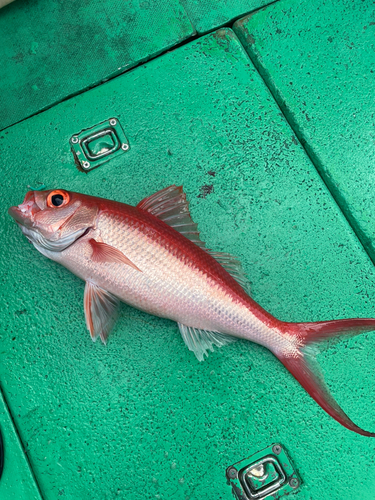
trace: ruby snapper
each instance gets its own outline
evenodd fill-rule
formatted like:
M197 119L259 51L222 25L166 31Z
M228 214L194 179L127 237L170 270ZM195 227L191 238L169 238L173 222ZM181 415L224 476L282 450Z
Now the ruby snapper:
M200 239L197 226L191 218L186 197L181 187L173 185L158 192L141 201L136 207L114 201L62 190L29 191L21 205L9 208L9 213L15 220L23 233L40 253L64 266L85 281L84 306L87 327L94 341L99 337L105 343L112 327L120 301L151 314L176 321L184 341L200 362L214 346L220 347L238 338L257 343L269 349L283 364L318 404L331 416L346 428L365 436L375 436L354 424L330 394L315 360L318 344L325 339L340 335L352 335L375 330L375 319L346 319L320 322L292 323L280 321L266 311L250 297L247 279L239 262L231 254L209 251Z

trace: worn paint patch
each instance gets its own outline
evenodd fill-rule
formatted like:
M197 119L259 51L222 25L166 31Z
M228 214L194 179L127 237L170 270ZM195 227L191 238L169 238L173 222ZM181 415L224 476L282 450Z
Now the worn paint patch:
M58 0L40 0L36 2L16 2L0 12L0 31L1 35L0 56L2 63L0 71L0 130L48 107L71 95L91 87L144 61L181 42L195 33L183 8L177 0L154 0L150 2L107 0L84 2L76 0L65 2Z

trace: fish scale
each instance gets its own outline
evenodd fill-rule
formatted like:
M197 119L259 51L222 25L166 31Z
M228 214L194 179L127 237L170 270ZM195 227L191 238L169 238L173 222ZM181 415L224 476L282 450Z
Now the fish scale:
M230 294L211 276L209 263L213 259L202 250L196 249L203 254L201 267L196 264L169 241L167 249L161 239L150 240L139 228L134 228L117 214L106 213L99 217L97 227L102 239L117 248L130 258L142 271L141 273L131 268L111 263L93 265L90 258L91 254L88 242L89 235L57 256L59 262L81 278L90 280L102 288L110 292L123 301L148 313L172 319L181 323L201 329L220 331L259 342L261 334L265 341L264 323L256 319L250 309Z
M86 282L84 300L86 324L94 341L99 336L105 343L113 323L120 300L148 313L177 321L185 345L201 360L213 346L221 347L237 337L249 340L268 347L323 409L346 428L363 435L374 437L375 433L365 431L352 422L332 397L316 364L315 356L320 342L332 336L357 334L375 330L375 319L354 319L327 321L312 323L289 323L280 321L267 312L246 293L246 278L238 261L230 255L207 250L190 215L186 198L181 187L170 186L144 199L135 207L120 203L62 190L36 191L27 193L23 204L9 209L9 213L16 221L24 234L43 255L63 265Z

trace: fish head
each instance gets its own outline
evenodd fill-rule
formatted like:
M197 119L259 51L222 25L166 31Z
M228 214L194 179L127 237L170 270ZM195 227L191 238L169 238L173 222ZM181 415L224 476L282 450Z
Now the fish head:
M18 224L22 232L41 253L45 254L45 251L60 252L70 246L78 239L95 227L98 208L91 197L86 196L60 189L42 191L29 191L20 205L9 208L8 213Z

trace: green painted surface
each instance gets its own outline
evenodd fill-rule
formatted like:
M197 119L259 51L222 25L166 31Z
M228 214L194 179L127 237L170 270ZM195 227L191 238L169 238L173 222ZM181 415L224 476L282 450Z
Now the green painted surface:
M18 437L2 395L0 392L0 428L2 433L5 453L5 457L3 473L0 482L0 498L6 500L42 500L30 469L25 455L22 446L19 441Z
M375 180L375 96L375 7L373 3L359 0L318 0L313 2L306 0L287 0L277 3L237 23L235 29L289 121L333 194L375 263L375 206L374 202Z
M179 0L132 0L124 2L120 0L96 0L88 2L73 0L66 2L62 0L21 0L13 3L0 11L0 59L2 63L0 69L0 130L21 120L73 94L77 93L129 68L183 41L195 32Z
M268 350L241 340L211 354L203 364L184 346L176 324L124 306L108 345L93 344L85 327L83 308L83 283L57 264L44 258L26 241L6 212L8 207L21 202L28 184L64 188L135 204L145 196L172 183L184 185L193 215L209 248L231 252L240 258L251 280L254 299L284 321L308 321L374 315L375 276L374 267L231 30L219 30L0 133L2 188L0 215L0 273L2 284L0 291L0 380L45 499L166 499L188 500L233 498L225 476L227 467L277 441L285 447L302 481L298 499L344 499L369 500L375 491L375 442L344 429L320 409ZM375 430L374 398L375 336L368 334L334 344L318 357L336 398L354 421L366 429ZM131 146L129 151L87 174L76 170L68 141L72 135L114 116L118 117Z
M198 33L206 33L231 22L235 19L259 8L267 4L271 3L272 0L191 0L181 0L194 26Z

